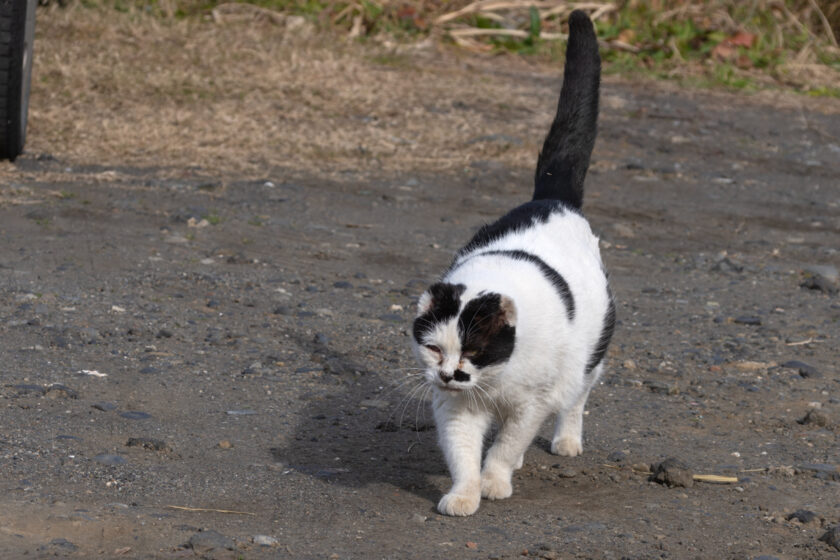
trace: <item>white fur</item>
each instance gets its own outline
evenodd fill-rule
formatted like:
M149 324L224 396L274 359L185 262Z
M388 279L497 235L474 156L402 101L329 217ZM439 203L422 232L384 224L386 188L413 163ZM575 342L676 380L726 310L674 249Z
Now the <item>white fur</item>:
M522 465L524 454L546 417L556 414L556 425L551 450L558 455L574 456L582 453L582 417L587 396L603 370L602 364L586 375L585 366L597 344L609 303L607 283L598 247L598 240L583 217L575 212L559 210L546 221L509 234L468 254L461 255L442 281L467 286L461 297L461 308L482 291L497 293L509 298L515 311L516 340L514 350L507 362L478 369L462 358L456 318L440 325L421 342L441 348L439 353L415 343L415 351L426 367L426 381L435 387L433 405L439 441L453 480L452 488L440 501L437 508L446 515L470 515L478 509L481 496L495 500L509 497L512 493L511 474ZM522 250L538 256L564 277L575 300L576 312L572 321L558 292L533 263L496 255L480 255L492 250ZM442 383L438 373L458 368L471 375L468 382ZM498 423L499 431L481 466L482 440L492 423ZM421 315L431 303L427 292L420 300L419 308Z

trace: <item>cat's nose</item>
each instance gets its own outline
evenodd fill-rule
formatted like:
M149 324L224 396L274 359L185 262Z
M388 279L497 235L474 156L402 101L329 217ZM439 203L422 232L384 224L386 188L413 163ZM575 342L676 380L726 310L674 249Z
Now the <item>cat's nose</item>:
M448 375L444 372L440 370L439 375L439 376L444 383L448 383L453 380L453 376Z

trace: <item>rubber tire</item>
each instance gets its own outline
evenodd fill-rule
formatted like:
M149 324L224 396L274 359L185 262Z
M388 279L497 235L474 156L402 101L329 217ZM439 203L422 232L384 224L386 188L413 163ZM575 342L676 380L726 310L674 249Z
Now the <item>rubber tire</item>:
M0 158L13 160L22 152L25 143L31 79L35 18L36 0L0 0Z

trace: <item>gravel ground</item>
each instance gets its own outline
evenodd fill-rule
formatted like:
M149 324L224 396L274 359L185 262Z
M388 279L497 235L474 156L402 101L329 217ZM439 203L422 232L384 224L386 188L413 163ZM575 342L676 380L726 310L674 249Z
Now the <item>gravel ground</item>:
M584 210L600 236L618 304L618 325L605 376L589 400L582 457L552 457L544 437L532 444L510 500L483 503L477 515L462 520L440 516L433 507L449 483L423 393L407 379L414 365L407 337L414 301L477 227L527 198L533 170L500 165L491 154L521 140L504 134L480 138L492 156L451 169L407 174L346 170L327 179L302 169L274 169L258 180L214 177L198 168L125 168L70 164L57 154L35 153L20 158L0 188L0 547L3 557L410 558L621 558L828 559L840 554L840 394L837 363L840 310L840 114L709 93L691 94L609 81L604 87L600 130ZM556 76L521 70L505 78L542 95L557 88ZM451 111L473 111L476 119L492 118L493 107L453 105ZM730 477L718 484L695 480L704 473Z

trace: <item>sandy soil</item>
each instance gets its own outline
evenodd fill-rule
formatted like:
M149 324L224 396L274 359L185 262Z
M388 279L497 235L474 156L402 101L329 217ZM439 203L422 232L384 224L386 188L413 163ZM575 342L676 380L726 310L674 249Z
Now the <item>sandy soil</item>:
M452 520L433 509L448 483L429 412L406 376L413 364L408 337L413 301L476 228L529 197L534 156L556 102L560 70L509 59L463 59L429 50L383 59L381 47L352 47L335 60L356 60L359 90L373 96L351 113L306 111L289 137L301 137L309 124L322 135L296 155L286 139L239 168L232 164L250 145L192 142L190 121L175 127L184 147L170 154L149 123L132 143L77 125L98 118L74 104L61 136L44 127L60 118L53 92L35 88L29 153L2 168L0 188L0 547L3 557L412 558L836 558L839 549L818 539L840 522L840 385L836 366L840 315L836 271L840 263L840 110L830 103L797 98L744 97L608 79L603 88L601 130L587 187L585 212L599 233L618 304L618 325L603 383L592 392L585 422L584 456L571 459L551 456L542 437L529 449L511 499L483 504L475 517ZM649 480L648 465L676 456L694 473L733 476L738 482L670 488ZM327 132L334 126L346 145L366 146L372 136L398 130L382 109L407 126L389 153L311 151L335 141ZM97 96L95 103L125 104L125 119L152 112L160 98ZM399 103L409 87L432 93L421 106ZM271 107L275 89L253 92L256 108ZM192 118L218 106L212 99L184 109ZM61 55L43 34L42 60ZM420 156L443 138L429 161ZM387 74L391 90L374 81Z

